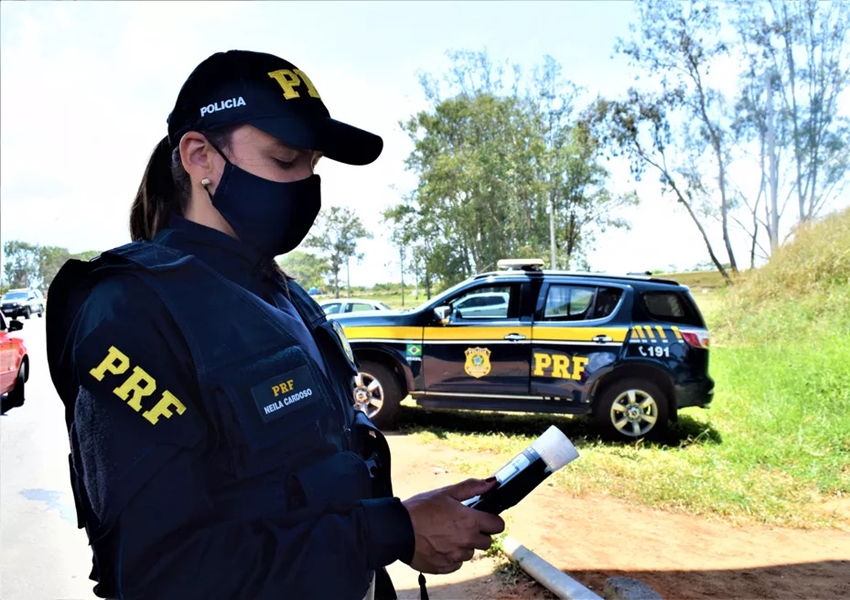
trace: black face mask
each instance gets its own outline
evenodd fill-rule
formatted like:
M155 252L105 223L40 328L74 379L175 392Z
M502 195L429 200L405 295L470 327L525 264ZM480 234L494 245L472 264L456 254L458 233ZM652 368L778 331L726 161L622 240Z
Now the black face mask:
M320 178L317 174L298 181L283 183L267 180L237 167L225 158L226 165L221 179L214 194L209 194L213 205L229 223L241 241L251 246L264 256L271 258L288 252L298 246L308 233L321 209Z

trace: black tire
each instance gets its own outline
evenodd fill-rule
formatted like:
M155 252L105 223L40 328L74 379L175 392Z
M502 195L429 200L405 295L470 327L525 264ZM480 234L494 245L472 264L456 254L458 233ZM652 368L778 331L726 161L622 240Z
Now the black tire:
M14 388L8 393L8 399L10 408L19 407L23 406L25 399L25 383L28 377L27 373L28 365L25 361L19 369Z
M24 311L24 317L29 320L31 317L31 312L32 314L31 307L26 307Z
M633 378L626 378L614 382L604 388L594 407L594 420L607 434L621 440L634 440L645 437L651 439L655 439L667 430L670 399L657 385L649 381Z
M42 306L39 310L38 315L39 318L42 318L44 315L44 309Z
M402 386L392 369L385 364L373 361L361 361L358 375L355 381L355 400L365 411L375 425L382 430L388 430L394 428L403 395ZM382 398L382 402L379 407L375 406L374 401L379 399L379 393ZM379 387L375 388L373 384L374 380L378 382ZM371 385L372 389L368 389Z

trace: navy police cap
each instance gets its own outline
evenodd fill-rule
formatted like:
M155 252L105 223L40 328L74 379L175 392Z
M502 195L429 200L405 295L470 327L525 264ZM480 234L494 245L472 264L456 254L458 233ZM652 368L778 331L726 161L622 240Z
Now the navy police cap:
M238 50L215 53L198 65L181 88L174 108L168 118L168 139L172 148L178 144L183 134L191 130L202 132L219 127L241 124L249 124L292 146L322 152L327 158L351 165L366 165L377 159L383 148L382 137L331 118L314 84L305 73L287 61L270 54Z

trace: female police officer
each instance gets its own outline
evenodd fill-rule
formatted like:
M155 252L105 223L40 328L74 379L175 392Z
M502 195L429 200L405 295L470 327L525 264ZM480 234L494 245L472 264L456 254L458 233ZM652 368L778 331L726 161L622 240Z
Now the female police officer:
M378 575L378 596L395 596L383 567L399 559L422 572L445 573L458 569L479 548L485 550L504 525L501 518L465 508L459 501L489 490L493 481L469 480L400 502L389 486L389 454L382 436L352 405L353 356L338 326L331 325L308 295L276 268L273 258L299 245L320 210L319 177L312 172L320 156L357 166L373 162L383 149L380 137L331 119L312 81L292 64L270 54L232 51L213 55L199 65L184 84L168 121L168 134L153 151L130 214L132 243L105 253L89 263L69 261L51 285L47 352L54 384L64 402L71 446L70 467L80 526L85 526L93 553L95 593L104 598L363 598Z

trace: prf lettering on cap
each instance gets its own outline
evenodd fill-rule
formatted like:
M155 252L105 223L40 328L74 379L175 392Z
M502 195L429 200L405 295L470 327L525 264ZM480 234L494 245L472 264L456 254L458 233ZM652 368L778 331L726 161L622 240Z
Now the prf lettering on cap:
M289 69L283 69L267 73L271 78L275 79L282 88L284 97L288 100L300 97L300 93L295 89L303 83L307 88L309 96L314 98L321 99L320 95L311 81L304 72L298 69L291 70Z
M139 366L134 366L132 371L122 384L114 389L113 393L124 401L137 412L143 411L142 399L151 396L157 388L155 379ZM131 363L130 358L114 346L110 346L106 355L98 366L90 370L90 374L98 381L102 381L108 373L114 376L123 375L130 369ZM175 408L178 415L182 415L186 410L186 406L168 390L164 390L158 402L141 415L155 426L161 417L170 418L173 414L170 407Z

